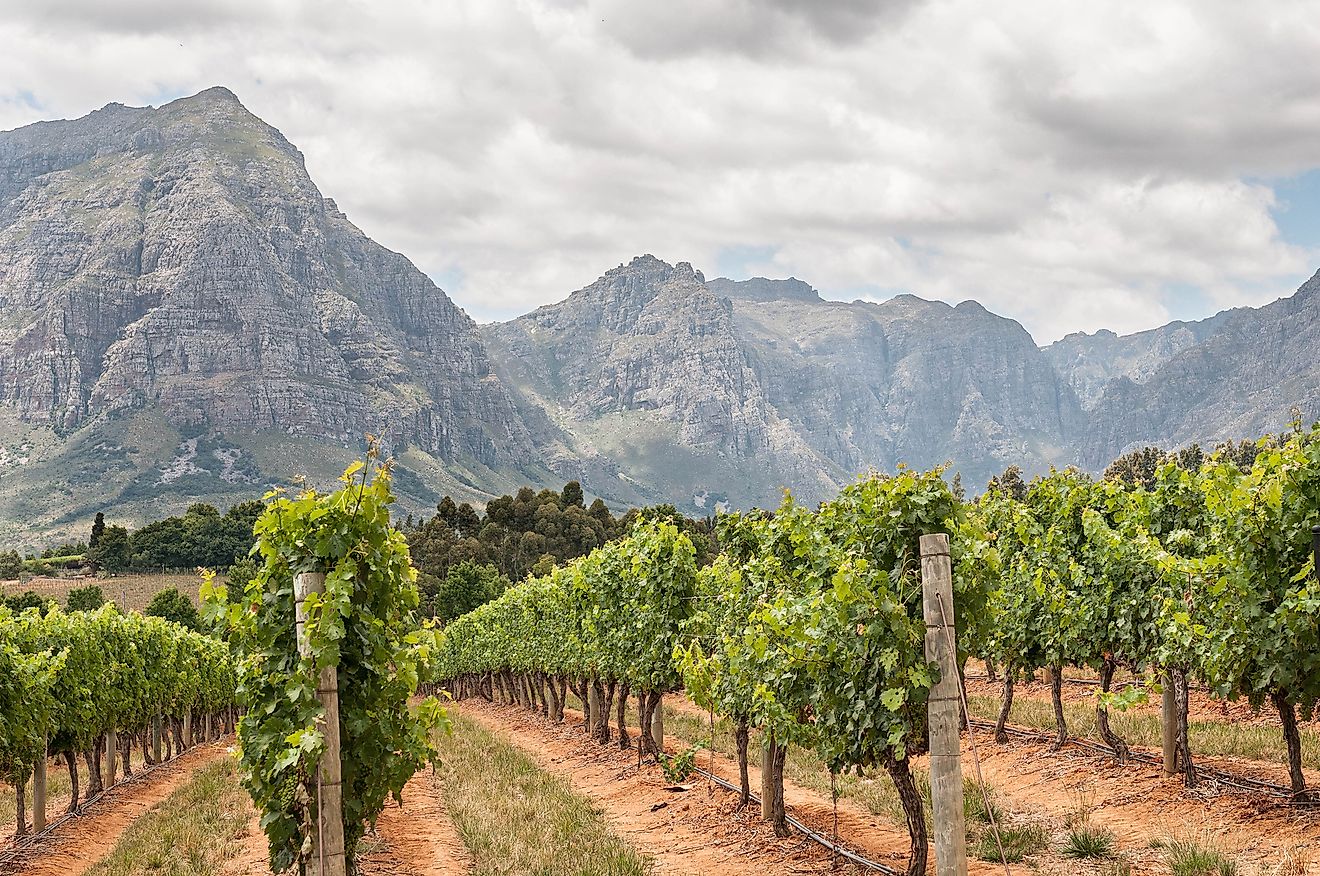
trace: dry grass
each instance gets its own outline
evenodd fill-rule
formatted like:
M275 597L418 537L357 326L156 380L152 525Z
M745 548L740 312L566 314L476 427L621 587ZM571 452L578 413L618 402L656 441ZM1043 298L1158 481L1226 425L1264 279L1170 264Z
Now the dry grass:
M246 792L239 786L235 762L230 758L224 758L199 771L192 781L177 790L162 803L134 821L108 856L90 870L87 876L213 876L220 873L223 864L235 855L252 816L252 807Z
M1193 756L1229 757L1286 764L1286 750L1281 731L1275 727L1227 721L1193 721L1189 722L1189 741ZM1111 728L1130 744L1153 748L1161 747L1162 735L1158 713L1110 710ZM1015 697L1009 723L1053 733L1055 726L1052 703L1047 699ZM1091 739L1100 740L1093 702L1065 702L1064 707L1070 734ZM1301 729L1303 764L1308 767L1320 770L1320 735L1309 726ZM970 696L968 706L974 717L990 721L996 720L1000 705L999 698L987 696Z
M465 717L454 714L452 735L437 738L442 760L439 772L446 805L461 838L473 856L475 876L515 873L538 874L542 876L641 876L652 872L652 861L609 831L600 814L588 800L572 791L567 781L541 770L527 755Z

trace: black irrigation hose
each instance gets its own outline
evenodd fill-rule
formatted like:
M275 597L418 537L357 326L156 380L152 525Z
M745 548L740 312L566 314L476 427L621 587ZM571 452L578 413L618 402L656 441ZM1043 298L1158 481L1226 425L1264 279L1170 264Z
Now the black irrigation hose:
M1216 782L1240 790L1256 793L1289 801L1295 805L1315 805L1316 801L1296 799L1290 787L1255 779L1247 778L1212 767L1197 765L1196 770L1199 775L1212 779ZM1112 749L1100 742L1079 737L1070 737L1069 742L1081 748L1111 757L1115 754ZM1053 741L1054 735L1019 727L1005 726L1004 731L1011 735L1046 742ZM1163 758L1139 751L1131 751L1128 759L1147 764L1163 765ZM972 719L971 724L980 728L994 730L996 726L994 722Z
M810 828L793 816L786 813L785 820L801 833L836 854L862 867L891 876L905 876L905 871L900 871L865 858L837 844ZM741 794L741 789L727 781L698 766L694 766L694 771L729 791ZM749 798L759 804L761 799L753 794L749 794Z

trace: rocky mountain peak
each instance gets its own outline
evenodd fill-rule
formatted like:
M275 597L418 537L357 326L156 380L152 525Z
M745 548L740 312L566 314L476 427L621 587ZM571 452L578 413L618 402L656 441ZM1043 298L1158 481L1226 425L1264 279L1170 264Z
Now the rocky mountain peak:
M25 422L48 424L66 433L118 411L159 407L172 422L225 431L275 430L353 443L365 432L380 434L397 446L418 445L447 459L468 456L493 465L527 457L531 441L492 374L473 323L411 263L369 240L324 199L307 174L300 154L278 130L252 115L229 89L217 87L154 109L108 108L70 122L43 123L0 135L0 312L0 399Z
M717 294L725 297L764 302L775 301L796 301L810 303L815 303L823 300L815 289L808 284L796 278L780 280L757 277L742 281L736 281L726 278L718 278L707 283L708 287Z

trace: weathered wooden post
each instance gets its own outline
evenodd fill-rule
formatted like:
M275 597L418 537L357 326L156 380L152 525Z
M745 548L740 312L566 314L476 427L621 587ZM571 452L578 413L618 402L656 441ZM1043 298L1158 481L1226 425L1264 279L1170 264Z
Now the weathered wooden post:
M773 772L774 749L772 742L772 734L768 731L763 734L761 754L760 774L761 784L761 814L762 820L768 821L772 818L774 793Z
M42 753L34 766L33 785L33 828L35 833L39 833L46 827L47 789L47 753L44 745Z
M1161 703L1161 716L1163 771L1166 776L1174 776L1177 771L1177 755L1178 713L1175 693L1171 673L1165 672L1162 678L1163 689Z
M107 778L105 784L106 789L112 788L116 784L117 761L117 735L113 726L105 735Z
M651 734L659 752L664 752L664 730L663 707L663 693L657 693L657 701L652 715L651 728Z
M317 785L319 790L318 825L312 837L312 860L308 872L311 876L346 876L346 866L342 798L342 776L337 675L337 667L332 665L322 669L317 682L317 696L323 706L325 751L317 768ZM325 589L325 573L299 573L295 579L295 602L296 636L300 653L305 657L310 655L310 645L305 627L307 619L305 600L309 594L323 594Z
M184 714L183 719L183 747L185 750L192 747L194 743L192 731L192 711L190 707Z
M154 760L158 765L162 760L162 718L159 714L152 718L152 743Z
M587 709L588 727L587 725L588 734L594 737L599 719L600 705L598 690L594 681L589 681L587 685L588 702Z
M930 777L937 876L966 876L967 868L963 782L960 757L961 745L960 688L953 611L951 565L947 534L922 535L920 540L926 659L939 665L940 680L931 691L928 702L928 716L930 743Z

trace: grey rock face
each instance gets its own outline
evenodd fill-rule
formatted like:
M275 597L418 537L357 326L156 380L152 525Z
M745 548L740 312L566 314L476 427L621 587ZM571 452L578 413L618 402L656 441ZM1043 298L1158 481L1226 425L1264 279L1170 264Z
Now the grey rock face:
M968 302L956 308L904 295L884 304L827 302L801 280L703 281L686 263L672 266L646 255L618 268L563 301L508 323L486 327L485 338L509 383L529 386L542 411L560 411L577 434L590 432L592 423L620 411L644 411L677 427L673 440L682 446L713 449L727 459L730 479L738 461L754 462L768 471L753 501L773 503L780 487L788 484L807 497L824 496L869 467L890 470L899 463L925 467L952 461L968 476L983 480L1012 462L1038 469L1060 458L1066 434L1081 414L1076 399L1022 327Z
M1307 422L1320 418L1320 271L1291 296L1260 308L1246 308L1225 312L1212 319L1212 329L1203 339L1169 357L1140 383L1123 377L1111 383L1087 418L1087 428L1076 436L1078 459L1097 469L1121 453L1145 445L1176 447L1194 442L1211 443L1221 440L1251 438L1286 428L1297 413Z
M273 429L337 441L356 441L367 431L397 444L415 444L448 459L467 455L489 465L526 461L533 453L531 438L492 370L472 321L406 259L371 242L319 193L306 172L301 155L278 131L253 116L226 89L216 88L156 109L112 105L76 121L41 123L0 135L0 384L0 403L13 407L22 419L68 431L115 410L158 404L172 421L229 430Z
M1229 314L1222 313L1214 317L1194 322L1176 321L1155 329L1124 336L1102 329L1093 334L1073 333L1043 349L1053 366L1071 385L1085 408L1095 407L1113 380L1124 378L1136 383L1143 383L1165 363L1181 352L1194 346L1214 333Z
M899 462L923 468L951 462L975 485L1014 462L1036 470L1061 459L1066 435L1080 417L1075 395L1057 377L1024 328L969 301L954 307L904 294L882 304L829 302L798 295L768 301L763 294L741 295L743 284L729 284L737 331L776 410L821 454L847 473L872 467L891 471Z

